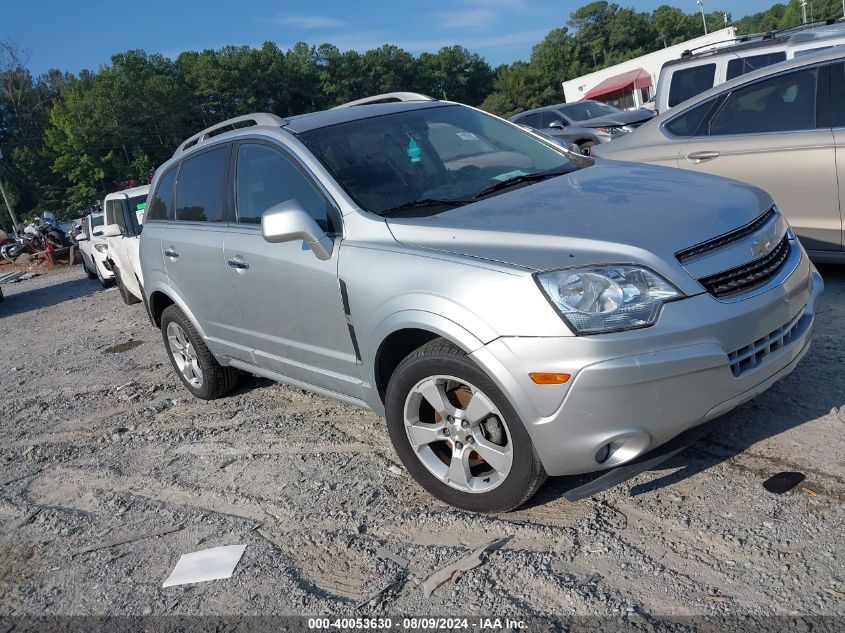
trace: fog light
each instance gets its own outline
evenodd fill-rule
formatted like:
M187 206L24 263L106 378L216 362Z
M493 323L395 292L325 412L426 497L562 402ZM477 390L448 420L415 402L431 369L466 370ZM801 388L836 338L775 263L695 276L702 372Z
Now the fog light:
M543 385L564 384L569 381L572 375L565 373L548 373L534 372L528 374L534 383Z

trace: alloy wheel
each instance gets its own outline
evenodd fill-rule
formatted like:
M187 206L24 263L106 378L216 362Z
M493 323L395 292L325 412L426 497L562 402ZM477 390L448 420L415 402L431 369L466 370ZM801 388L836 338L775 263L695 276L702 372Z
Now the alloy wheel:
M203 380L203 374L198 362L196 350L188 338L183 328L177 322L173 321L167 324L167 336L170 352L178 369L187 382L194 388L202 388Z
M436 375L424 379L415 385L407 395L404 408L404 423L409 442L416 456L429 472L448 486L467 493L484 493L494 489L508 477L513 461L513 445L507 423L499 410L488 396L467 381L450 376Z

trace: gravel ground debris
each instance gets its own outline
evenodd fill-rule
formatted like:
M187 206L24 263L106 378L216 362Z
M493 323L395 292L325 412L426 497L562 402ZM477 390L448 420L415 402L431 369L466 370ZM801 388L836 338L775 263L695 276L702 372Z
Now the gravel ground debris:
M230 396L210 403L192 399L171 370L159 332L149 324L142 304L125 306L114 289L104 290L77 267L2 286L7 301L0 305L0 543L0 615L289 614L355 615L424 614L614 615L636 624L662 617L697 615L845 615L845 332L845 268L824 267L828 290L822 298L813 348L794 374L724 418L716 431L660 467L585 501L570 504L561 495L584 478L552 478L528 506L511 513L484 517L453 509L431 498L405 474L392 450L382 418L295 388L250 377ZM240 543L248 546L232 578L189 586L161 587L181 553ZM425 598L421 580L491 540L508 537L508 543ZM805 482L781 496L766 492L761 483L781 470L805 473Z

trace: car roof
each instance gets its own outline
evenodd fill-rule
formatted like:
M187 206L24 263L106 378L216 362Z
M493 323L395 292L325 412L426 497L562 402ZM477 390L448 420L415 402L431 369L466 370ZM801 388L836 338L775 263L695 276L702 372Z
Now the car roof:
M838 47L833 49L829 49L804 55L794 59L781 62L747 73L731 80L717 85L663 112L652 120L657 126L663 121L673 117L692 105L696 104L750 82L787 71L826 62L833 62L845 59L845 47Z
M523 111L513 115L511 118L511 120L517 117L520 117L525 115L537 113L550 110L555 110L561 107L566 106L572 104L563 103L559 103Z
M110 193L106 195L105 200L108 200L118 198L122 196L131 197L147 194L149 193L150 185L143 185L126 189Z
M682 65L765 48L784 49L789 46L796 46L811 43L823 43L830 40L834 40L845 36L845 24L838 22L837 23L809 28L797 28L793 30L789 29L774 33L770 36L763 35L751 36L745 36L739 39L733 44L686 55L669 61L664 64L663 68L670 68L677 65ZM749 39L753 37L760 37L760 39Z
M411 102L394 102L352 106L321 111L284 118L285 123L284 128L295 134L307 132L317 129L354 121L403 112L455 105L455 103L446 101L415 101Z

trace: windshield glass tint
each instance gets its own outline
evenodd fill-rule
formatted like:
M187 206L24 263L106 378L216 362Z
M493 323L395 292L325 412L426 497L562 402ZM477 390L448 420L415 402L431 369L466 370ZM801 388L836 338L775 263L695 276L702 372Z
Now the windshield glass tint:
M609 116L617 114L621 112L621 110L613 106L604 103L592 101L585 101L583 102L578 102L559 108L559 111L569 118L575 121L583 121L604 116Z
M418 200L430 199L445 200L467 199L497 183L516 177L543 172L578 168L566 156L522 131L495 118L462 106L440 106L397 113L320 128L301 134L300 138L332 173L349 194L363 209L378 214Z

